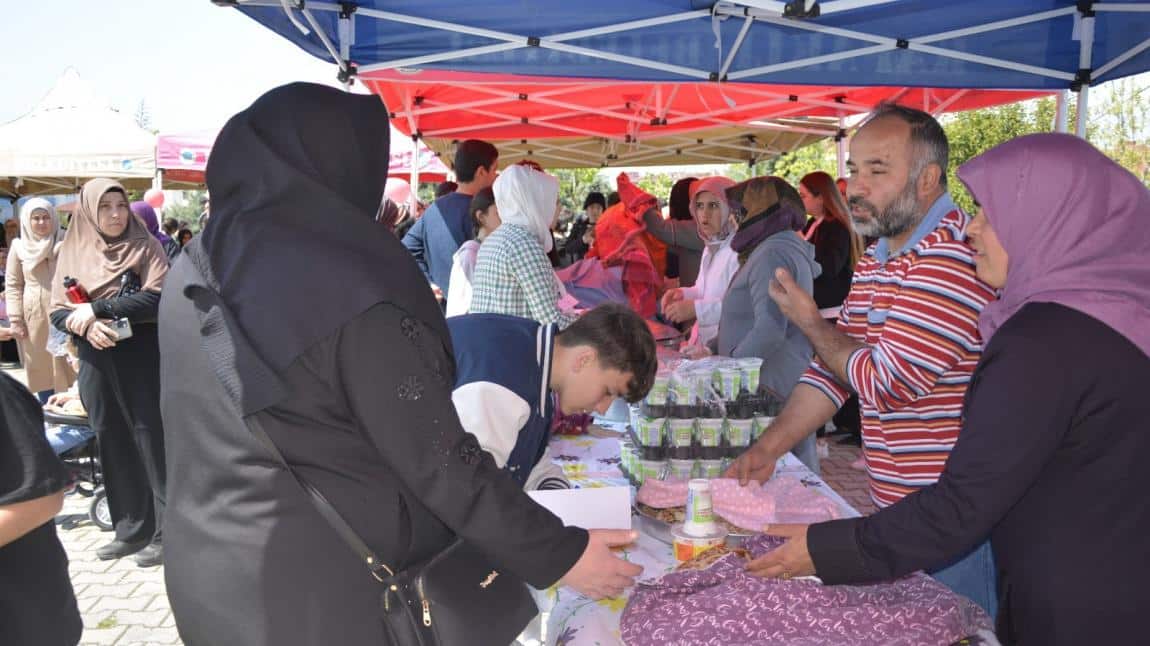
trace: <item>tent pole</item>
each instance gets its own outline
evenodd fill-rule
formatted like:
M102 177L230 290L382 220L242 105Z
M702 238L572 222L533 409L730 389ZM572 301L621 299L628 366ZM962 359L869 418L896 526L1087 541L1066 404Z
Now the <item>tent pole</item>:
M412 139L414 144L412 154L412 164L410 184L411 190L409 198L409 205L410 213L415 214L418 201L418 192L420 176L421 156L421 141L418 132L412 134Z
M1081 138L1086 138L1086 126L1089 107L1088 103L1089 91L1089 85L1083 85L1078 93L1076 123L1075 135Z
M840 114L838 118L838 126L839 130L835 137L837 153L837 173L836 178L846 177L846 159L847 151L846 132L845 128L846 124L845 117Z
M1069 94L1068 90L1060 90L1056 96L1056 113L1054 127L1054 132L1064 133L1068 132L1068 116Z
M1086 139L1086 127L1089 109L1089 101L1090 75L1092 64L1092 54L1095 32L1095 19L1092 11L1083 14L1081 20L1079 74L1085 77L1077 79L1081 84L1078 90L1076 136Z

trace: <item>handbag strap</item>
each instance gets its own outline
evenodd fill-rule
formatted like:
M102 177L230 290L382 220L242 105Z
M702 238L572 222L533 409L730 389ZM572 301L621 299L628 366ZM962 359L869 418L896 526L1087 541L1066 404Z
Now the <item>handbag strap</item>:
M385 582L384 572L389 578L394 576L393 570L382 562L319 490L313 485L304 479L291 467L254 414L243 418L252 433L291 475L299 486L306 493L317 510L366 566L371 574L381 583Z

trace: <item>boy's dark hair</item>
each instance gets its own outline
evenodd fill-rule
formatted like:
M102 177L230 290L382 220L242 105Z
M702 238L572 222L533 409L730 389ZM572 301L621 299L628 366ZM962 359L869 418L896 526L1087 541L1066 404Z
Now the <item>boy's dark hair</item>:
M436 199L452 193L458 189L458 183L451 181L443 181L438 184L435 190L435 197Z
M474 195L470 203L469 210L473 224L474 234L476 237L482 227L482 223L478 215L481 212L485 213L495 202L493 188L489 187L480 191Z
M481 140L469 139L458 144L454 160L454 168L458 181L462 183L468 183L474 180L476 172L481 166L487 168L494 168L498 160L498 151L494 145Z
M627 306L617 303L606 303L587 312L556 336L556 342L567 348L583 345L590 346L597 352L601 367L632 374L624 399L633 404L646 396L653 384L658 365L655 340L645 320Z
M608 194L606 201L608 208L617 204L621 201L621 197L617 191L613 191Z
M162 227L166 234L170 236L178 231L179 227L179 223L175 218L171 218L164 219Z

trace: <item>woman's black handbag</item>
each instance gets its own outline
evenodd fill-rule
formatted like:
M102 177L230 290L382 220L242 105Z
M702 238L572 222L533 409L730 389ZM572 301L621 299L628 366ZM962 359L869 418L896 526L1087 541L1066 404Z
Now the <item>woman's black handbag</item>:
M309 496L315 507L362 561L371 575L381 584L381 613L391 643L400 646L505 646L510 645L539 611L526 584L512 574L495 569L481 552L459 539L424 563L395 572L378 558L320 492L292 469L254 415L244 418L249 428Z

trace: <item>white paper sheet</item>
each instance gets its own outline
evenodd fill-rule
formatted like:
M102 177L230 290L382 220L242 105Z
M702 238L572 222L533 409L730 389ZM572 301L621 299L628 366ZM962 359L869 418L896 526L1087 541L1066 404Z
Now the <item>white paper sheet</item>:
M578 489L529 491L528 495L541 505L554 513L568 526L574 526L586 529L631 529L631 491L629 487L595 487Z

